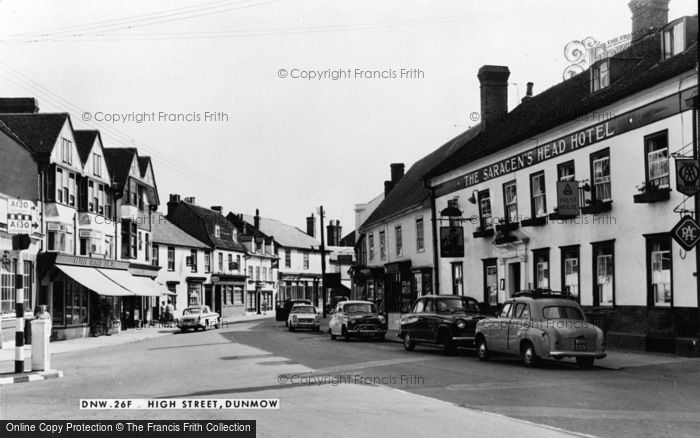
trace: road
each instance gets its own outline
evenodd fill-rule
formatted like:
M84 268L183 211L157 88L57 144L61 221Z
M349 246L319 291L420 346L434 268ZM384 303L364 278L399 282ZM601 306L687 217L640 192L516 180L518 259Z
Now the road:
M220 418L257 419L260 436L325 436L342 426L341 436L364 434L391 436L476 436L560 436L565 431L600 436L621 437L696 436L700 426L697 410L700 393L698 362L664 364L615 370L602 369L582 370L563 362L551 362L534 369L523 368L516 359L499 358L482 363L467 349L449 357L439 350L422 347L407 353L399 343L372 341L331 341L327 335L307 332L288 332L282 323L266 320L212 331L172 335L124 345L54 355L54 367L64 370L65 378L3 387L0 391L0 418L5 419L216 419ZM145 410L79 410L80 398L279 398L282 406L277 411Z

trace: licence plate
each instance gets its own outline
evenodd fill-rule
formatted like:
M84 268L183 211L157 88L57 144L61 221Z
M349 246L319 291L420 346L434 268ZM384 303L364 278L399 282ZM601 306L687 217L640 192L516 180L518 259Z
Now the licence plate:
M575 339L574 342L574 350L577 351L586 351L587 349L587 344L586 339Z

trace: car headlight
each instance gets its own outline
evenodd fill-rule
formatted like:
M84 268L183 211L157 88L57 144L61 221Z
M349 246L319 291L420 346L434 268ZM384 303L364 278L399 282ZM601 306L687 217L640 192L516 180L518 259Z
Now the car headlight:
M456 324L459 329L463 329L466 325L466 323L465 321L460 319L460 320L457 321Z
M354 325L356 323L356 319L355 318L351 318L353 319L350 319L349 323L352 325Z
M297 319L297 315L292 315L292 320L296 321Z
M380 315L378 318L379 322L383 324L384 323L387 321L385 320L384 316Z

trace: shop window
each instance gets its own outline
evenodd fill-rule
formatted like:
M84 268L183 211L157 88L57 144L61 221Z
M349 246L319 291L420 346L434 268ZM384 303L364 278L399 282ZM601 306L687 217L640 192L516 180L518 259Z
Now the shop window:
M669 162L668 135L667 131L665 131L645 137L646 169L646 184L658 188L668 188L670 180L669 177Z
M647 237L646 247L647 249L647 270L649 302L650 306L665 307L671 306L673 302L672 281L672 265L671 236L661 236Z
M201 283L187 283L188 302L188 306L194 306L198 305L202 302L201 299Z
M416 247L419 252L424 250L424 224L423 219L424 218L420 217L416 219Z
M462 262L453 262L452 265L452 291L453 295L463 295L463 266Z
M242 305L243 303L243 289L240 287L233 287L233 303L238 305Z
M531 175L531 212L532 218L542 217L546 216L546 193L544 172L539 172Z
M614 271L614 254L612 242L593 243L593 268L594 276L593 280L594 300L594 306L613 306L615 303L615 297L614 282L615 278Z
M543 249L533 250L533 277L535 281L535 288L544 289L550 289L549 249Z
M512 181L503 185L504 199L504 207L505 217L506 221L510 223L514 223L518 222L517 195L517 191L516 182Z
M580 301L580 271L579 267L580 263L579 258L579 246L573 246L571 247L565 247L561 248L561 267L563 291L569 293L578 301Z
M0 263L0 315L15 315L15 275L17 262L14 260L9 263Z

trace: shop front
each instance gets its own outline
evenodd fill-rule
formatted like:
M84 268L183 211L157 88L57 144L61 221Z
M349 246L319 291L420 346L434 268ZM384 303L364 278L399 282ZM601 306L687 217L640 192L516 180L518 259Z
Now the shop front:
M239 316L245 315L245 309L244 296L246 275L227 275L219 274L211 276L211 285L204 285L204 303L206 303L224 319ZM190 285L195 283L188 283L188 295Z

